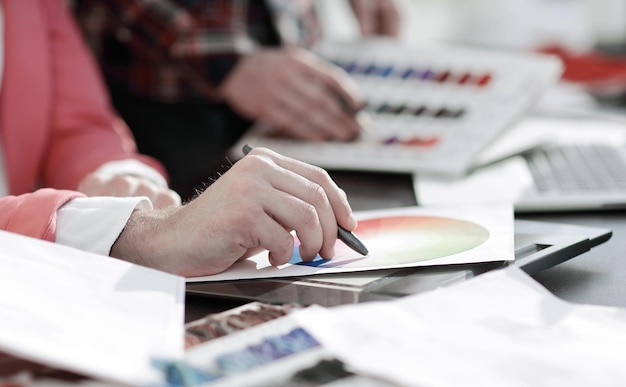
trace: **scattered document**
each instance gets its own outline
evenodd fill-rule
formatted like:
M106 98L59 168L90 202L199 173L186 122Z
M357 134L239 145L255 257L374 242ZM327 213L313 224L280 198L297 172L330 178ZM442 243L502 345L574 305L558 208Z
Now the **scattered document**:
M180 359L184 351L184 280L180 277L108 257L101 256L59 245L6 232L0 230L0 351L53 368L63 369L100 380L131 385L155 384L163 381L163 376L151 363L156 360Z
M493 271L462 283L390 302L370 303L331 308L311 307L293 314L299 326L314 337L326 350L349 366L350 370L406 386L510 386L617 386L626 384L626 311L622 309L568 303L554 296L519 269L512 266L506 269Z
M501 201L515 203L521 199L525 193L533 187L533 178L522 156L515 156L492 165L486 166L465 177L457 179L450 179L416 175L413 180L415 193L422 205L447 205L490 202L495 201Z
M513 210L510 204L491 203L486 205L431 207L409 207L383 210L367 211L355 213L359 223L355 233L370 251L366 257L358 254L338 240L336 244L336 256L328 261L319 257L312 262L303 262L298 251L297 236L292 261L279 267L270 266L267 252L262 252L246 260L238 262L222 273L210 276L188 278L187 282L198 282L300 276L316 274L342 273L383 269L514 260L514 233Z

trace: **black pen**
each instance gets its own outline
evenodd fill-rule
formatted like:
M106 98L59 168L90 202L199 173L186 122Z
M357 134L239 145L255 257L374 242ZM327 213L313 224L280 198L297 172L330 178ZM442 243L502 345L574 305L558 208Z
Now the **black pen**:
M336 92L335 97L342 109L349 115L353 117L360 125L362 130L367 131L370 127L373 120L369 114L365 110L365 104L355 109L351 107L347 100L340 94Z
M351 232L347 230L341 226L337 224L338 232L338 238L343 242L349 247L355 251L363 255L368 255L369 251L361 241ZM253 149L249 144L245 144L242 148L244 155L246 155Z

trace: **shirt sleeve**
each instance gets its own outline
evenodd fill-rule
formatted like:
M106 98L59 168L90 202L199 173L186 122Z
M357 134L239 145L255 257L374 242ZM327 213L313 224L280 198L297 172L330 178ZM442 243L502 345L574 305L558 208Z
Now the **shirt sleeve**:
M167 181L159 171L137 160L131 159L126 160L121 160L108 162L100 166L95 172L111 176L133 175L145 178L153 182L159 187L164 188L168 187Z
M71 200L58 210L57 214L56 235L56 243L103 255L109 255L111 248L124 228L132 212L137 208L152 208L151 202L146 197L127 197L123 198L113 197L90 197L88 198L78 198Z
M90 54L64 1L45 1L41 11L45 13L45 20L47 36L46 47L40 48L49 52L45 57L50 59L48 64L50 85L41 92L50 93L46 100L50 100L50 104L46 106L49 111L49 129L46 133L46 150L45 159L41 161L41 186L61 189L75 189L85 176L107 162L117 160L137 159L158 169L162 166L154 159L132 152L128 149L132 141L131 135L124 123L114 111L110 103L104 82L101 77L96 63Z

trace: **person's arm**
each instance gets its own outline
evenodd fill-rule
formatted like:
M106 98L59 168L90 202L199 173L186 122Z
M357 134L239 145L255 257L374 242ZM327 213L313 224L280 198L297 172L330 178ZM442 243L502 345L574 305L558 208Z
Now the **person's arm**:
M194 200L183 206L159 210L143 204L143 199L85 198L79 193L45 188L33 193L0 198L0 229L93 251L92 240L99 244L94 252L106 253L111 243L110 255L134 263L185 276L211 275L226 270L235 262L248 257L264 249L268 250L270 262L275 266L290 262L295 242L291 231L295 231L300 243L299 252L303 260L310 261L318 254L325 259L333 258L338 225L349 231L354 230L357 225L344 192L338 187L324 170L277 154L266 149L255 148ZM93 220L103 223L86 225ZM88 228L77 231L76 227Z
M383 35L395 37L399 37L401 24L400 13L394 0L349 0L360 28L362 37L368 37L378 35Z
M286 264L292 257L294 245L293 229L301 243L299 249L302 259L309 262L319 253L322 258L332 258L339 225L350 231L355 230L356 224L345 194L332 180L324 170L277 154L266 149L255 148L212 184L198 197L186 205L171 209L156 211L136 209L110 252L112 256L143 265L185 276L194 276L215 274L225 270L237 261L265 249L269 251L269 260L274 265Z
M51 120L50 151L43 170L43 186L66 189L75 189L84 176L93 171L106 162L117 160L135 158L164 172L159 163L151 159L125 150L121 129L115 126L122 124L111 108L106 90L95 63L82 40L74 23L64 3L60 1L46 1L46 6L50 56L52 60L51 67L53 83L53 105L51 111Z
M0 229L40 239L51 241L56 241L57 225L57 210L71 200L84 196L81 194L73 191L57 190L46 188L31 193L13 196L0 197Z
M152 56L156 62L169 62L186 68L187 79L199 94L215 100L222 100L247 119L261 122L283 135L306 140L353 140L361 131L364 124L355 118L355 113L364 105L354 83L341 69L305 50L284 44L278 47L249 49L253 46L240 24L245 24L246 5L229 1L201 2L204 9L196 11L215 16L215 23L200 26L189 8L180 6L171 1L111 0L100 4L107 7L124 26L122 43L137 55L145 58ZM304 18L307 8L299 4L293 7L300 12L280 12L290 16L295 21Z
M55 242L61 244L97 254L110 255L111 248L124 228L132 212L138 208L149 210L153 208L150 201L144 197L90 197L86 198L76 198L69 201L57 210L56 230L57 229Z
M161 165L154 159L137 154L134 150L134 142L124 123L112 110L107 93L95 63L82 39L76 26L63 2L50 0L46 4L50 53L52 60L52 76L54 80L50 149L43 173L43 186L74 190L79 189L88 195L111 195L122 196L147 195L156 199L161 195L166 198L154 201L160 205L177 205L181 199L166 187L154 185L154 170L165 177L165 172ZM136 168L127 174L104 174L97 172L104 164L122 160L133 160L145 164L147 173L143 176ZM119 180L127 180L131 182L125 189L120 189Z
M125 198L107 197L98 197L88 198L77 192L44 188L31 193L14 196L0 197L0 230L6 231L61 244L102 255L109 255L111 248L125 226L132 212L137 208L146 209L153 209L150 201L144 197L129 197Z

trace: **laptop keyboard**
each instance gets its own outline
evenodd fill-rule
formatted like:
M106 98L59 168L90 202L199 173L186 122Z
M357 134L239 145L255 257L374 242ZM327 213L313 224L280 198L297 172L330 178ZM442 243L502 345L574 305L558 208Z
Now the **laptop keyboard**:
M603 144L577 144L575 145L562 145L544 148L530 153L526 157L531 173L534 177L537 188L540 192L564 191L569 193L599 190L620 190L626 188L626 163L624 159L624 149L614 146Z

